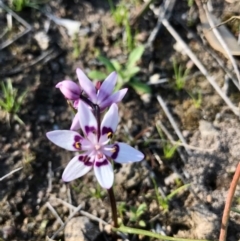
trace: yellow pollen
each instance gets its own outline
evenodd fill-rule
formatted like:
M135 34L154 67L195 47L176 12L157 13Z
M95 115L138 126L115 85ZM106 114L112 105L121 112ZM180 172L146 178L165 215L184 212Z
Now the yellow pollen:
M110 140L113 136L113 133L112 132L108 132L107 135L107 136Z
M76 148L79 149L81 148L81 146L80 142L76 142L75 145Z

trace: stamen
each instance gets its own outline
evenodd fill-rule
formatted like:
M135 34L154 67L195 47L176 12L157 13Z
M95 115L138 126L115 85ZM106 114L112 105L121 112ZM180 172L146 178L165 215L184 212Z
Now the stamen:
M74 146L76 149L81 149L81 146L80 142L76 142L75 141Z
M116 146L114 146L111 151L113 153L115 153L117 150Z
M110 140L111 138L112 140L113 134L112 132L108 132L107 135L107 136Z

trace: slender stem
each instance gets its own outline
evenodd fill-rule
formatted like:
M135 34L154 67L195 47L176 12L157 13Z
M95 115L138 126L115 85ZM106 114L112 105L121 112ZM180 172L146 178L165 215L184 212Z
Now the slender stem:
M239 178L240 178L240 163L238 163L238 165L232 180L227 197L225 204L224 210L222 218L221 230L220 231L219 241L225 241L226 239L228 222L229 220L229 215L233 198Z
M92 102L85 96L81 94L80 97L81 101L82 100L93 109L95 108L95 104Z
M118 231L126 233L134 234L138 234L151 237L157 238L159 240L179 241L210 241L208 240L203 240L193 239L189 239L173 237L162 235L152 232L140 229L133 228L122 226L118 228L113 228L114 231Z
M111 205L112 213L113 224L114 228L118 228L119 227L117 219L117 209L116 204L115 197L112 186L110 189L107 189Z
M100 127L101 124L100 121L101 123L100 118L100 109L98 105L96 104L94 104L94 106L93 111L96 118L98 127L97 128L97 136L99 140L101 134Z

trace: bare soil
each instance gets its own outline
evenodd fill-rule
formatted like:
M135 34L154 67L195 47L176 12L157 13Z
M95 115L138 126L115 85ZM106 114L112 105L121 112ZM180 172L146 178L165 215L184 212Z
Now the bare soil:
M47 205L48 201L65 222L72 211L58 199L72 204L76 207L81 204L82 209L106 221L111 224L111 210L106 192L97 187L97 182L92 172L66 185L61 179L62 172L73 154L51 144L47 139L45 133L55 129L69 129L73 115L61 93L54 87L58 82L65 79L77 80L75 72L77 66L87 73L94 69L105 71L104 67L96 58L98 52L107 57L117 59L123 64L128 56L124 43L124 28L115 24L107 1L76 1L56 0L40 5L40 9L25 8L17 14L32 26L32 30L7 47L0 50L0 81L6 81L9 77L20 94L27 89L27 95L19 114L25 125L20 125L17 121L6 122L2 111L0 122L0 178L18 167L24 167L19 171L0 181L0 240L30 240L39 241L52 236L61 226ZM130 207L136 207L145 202L148 207L140 219L145 221L146 229L163 230L166 235L189 238L217 240L219 234L222 214L228 189L238 163L240 154L240 127L239 118L231 112L222 99L185 54L178 50L175 41L166 29L162 26L151 48L146 49L139 65L141 70L138 76L144 84L155 74L168 79L167 83L151 85L152 93L148 96L139 96L131 87L123 101L119 105L121 121L115 138L129 143L145 153L145 160L137 164L115 166L115 191L118 204L125 202L126 206L121 218L124 224L139 228L139 222L130 222ZM205 66L211 75L215 76L220 88L227 88L226 93L234 104L238 106L240 93L231 81L226 86L225 73L208 50L214 52L205 41L199 28L198 10L196 6L189 8L186 1L177 1L172 13L170 22ZM156 129L156 123L161 120L176 140L178 140L164 112L156 99L157 94L162 96L185 138L190 148L179 148L185 157L185 162L177 152L170 160L164 158L162 141ZM157 11L163 2L159 0L154 2L136 21L132 29L136 31L136 42L145 44L157 22ZM59 18L65 18L81 22L79 33L73 40L65 28L50 20L47 12ZM183 67L191 66L185 86L182 90L175 90L173 64L174 60ZM162 195L167 195L184 184L190 184L171 199L168 212L158 204L152 179L153 176ZM239 7L226 1L214 1L214 14L223 19L227 16L239 14ZM240 240L240 223L239 214L231 211L227 240ZM0 39L1 44L17 35L24 27L13 17L13 29ZM131 20L135 18L143 5L143 1L130 1L126 5L130 10ZM188 93L197 94L196 90L201 90L202 102L198 109ZM240 209L240 189L237 187L233 204L234 208ZM6 11L0 8L0 26L7 26ZM225 57L219 53L215 53L232 72L232 66ZM151 240L146 237L129 236L129 240ZM62 229L54 240L66 240ZM45 39L37 40L35 35L40 32L44 33ZM114 236L104 236L103 240L113 240ZM75 56L76 43L79 49L79 54ZM48 44L47 48L41 46L44 41Z

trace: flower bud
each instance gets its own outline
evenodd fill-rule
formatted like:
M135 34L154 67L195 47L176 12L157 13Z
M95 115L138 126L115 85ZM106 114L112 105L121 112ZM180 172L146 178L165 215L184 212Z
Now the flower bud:
M66 80L59 82L55 87L60 89L60 90L65 97L66 99L73 100L78 100L80 96L80 91L81 93L80 87L74 82L70 80Z

